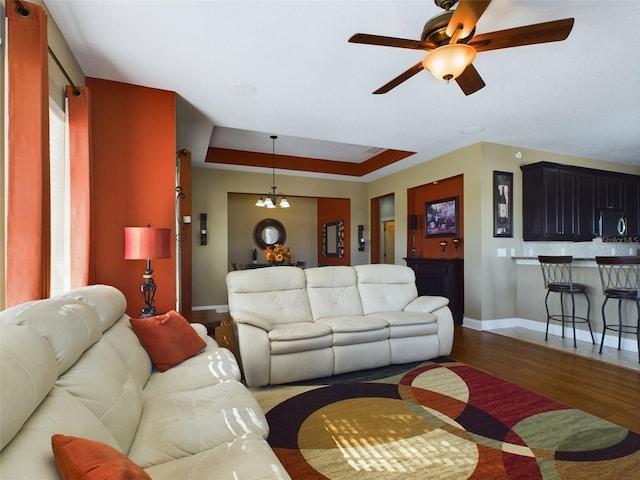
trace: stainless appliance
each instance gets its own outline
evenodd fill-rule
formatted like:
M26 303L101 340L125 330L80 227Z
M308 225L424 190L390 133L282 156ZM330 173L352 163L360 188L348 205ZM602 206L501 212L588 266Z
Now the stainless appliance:
M600 211L599 224L599 232L601 237L621 237L625 235L627 231L627 225L623 210L615 209L606 209Z

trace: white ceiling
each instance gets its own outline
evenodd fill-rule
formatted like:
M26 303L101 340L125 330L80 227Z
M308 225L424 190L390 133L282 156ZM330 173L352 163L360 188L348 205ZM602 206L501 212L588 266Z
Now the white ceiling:
M428 18L442 11L431 0L409 1L380 0L282 1L258 0L44 0L86 75L178 92L178 147L191 150L194 165L203 165L208 145L262 152L272 152L271 134L278 135L276 153L362 162L362 152L374 146L418 153L361 179L370 180L479 141L484 141L640 166L640 47L637 30L640 19L640 0L493 0L478 23L476 34L569 17L576 18L574 27L567 41L479 53L474 63L487 87L467 98L455 83L445 84L423 71L383 96L370 93L420 60L425 55L420 51L347 43L355 32L418 39ZM480 133L462 134L463 128L482 125Z

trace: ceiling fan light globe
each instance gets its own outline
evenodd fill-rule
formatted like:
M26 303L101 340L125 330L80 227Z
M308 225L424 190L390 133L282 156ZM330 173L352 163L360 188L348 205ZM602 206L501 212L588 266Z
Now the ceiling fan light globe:
M261 196L256 203L255 206L259 207L263 207L265 206L265 202L263 198Z
M464 71L474 60L476 56L476 52L474 48L465 44L449 44L438 48L427 54L423 60L423 67L428 70L438 79L447 82L460 76Z
M280 201L279 206L282 208L288 208L291 206L286 198L287 197L282 197Z
M275 206L271 198L272 197L267 197L264 202L264 206L265 206L268 208L275 208Z

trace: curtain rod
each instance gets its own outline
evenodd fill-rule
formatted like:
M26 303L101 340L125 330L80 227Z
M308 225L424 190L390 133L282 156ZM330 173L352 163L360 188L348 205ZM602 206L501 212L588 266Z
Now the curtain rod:
M81 93L72 80L58 59L53 51L49 45L48 47L48 51L51 56L73 89L73 93L76 97L81 95Z
M48 47L48 51L54 61L69 83L73 89L73 94L78 97L81 93L72 80L58 59L53 51L49 45ZM15 0L16 4L15 11L21 16L25 18L29 17L31 13L28 7L23 4L20 0Z

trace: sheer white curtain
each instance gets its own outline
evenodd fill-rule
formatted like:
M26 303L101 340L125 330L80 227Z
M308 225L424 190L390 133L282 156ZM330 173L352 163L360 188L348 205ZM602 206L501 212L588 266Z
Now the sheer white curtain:
M70 270L70 179L69 158L67 151L68 138L66 124L66 115L54 102L50 100L49 111L50 145L50 176L51 198L51 296L56 295L70 289L71 283Z

